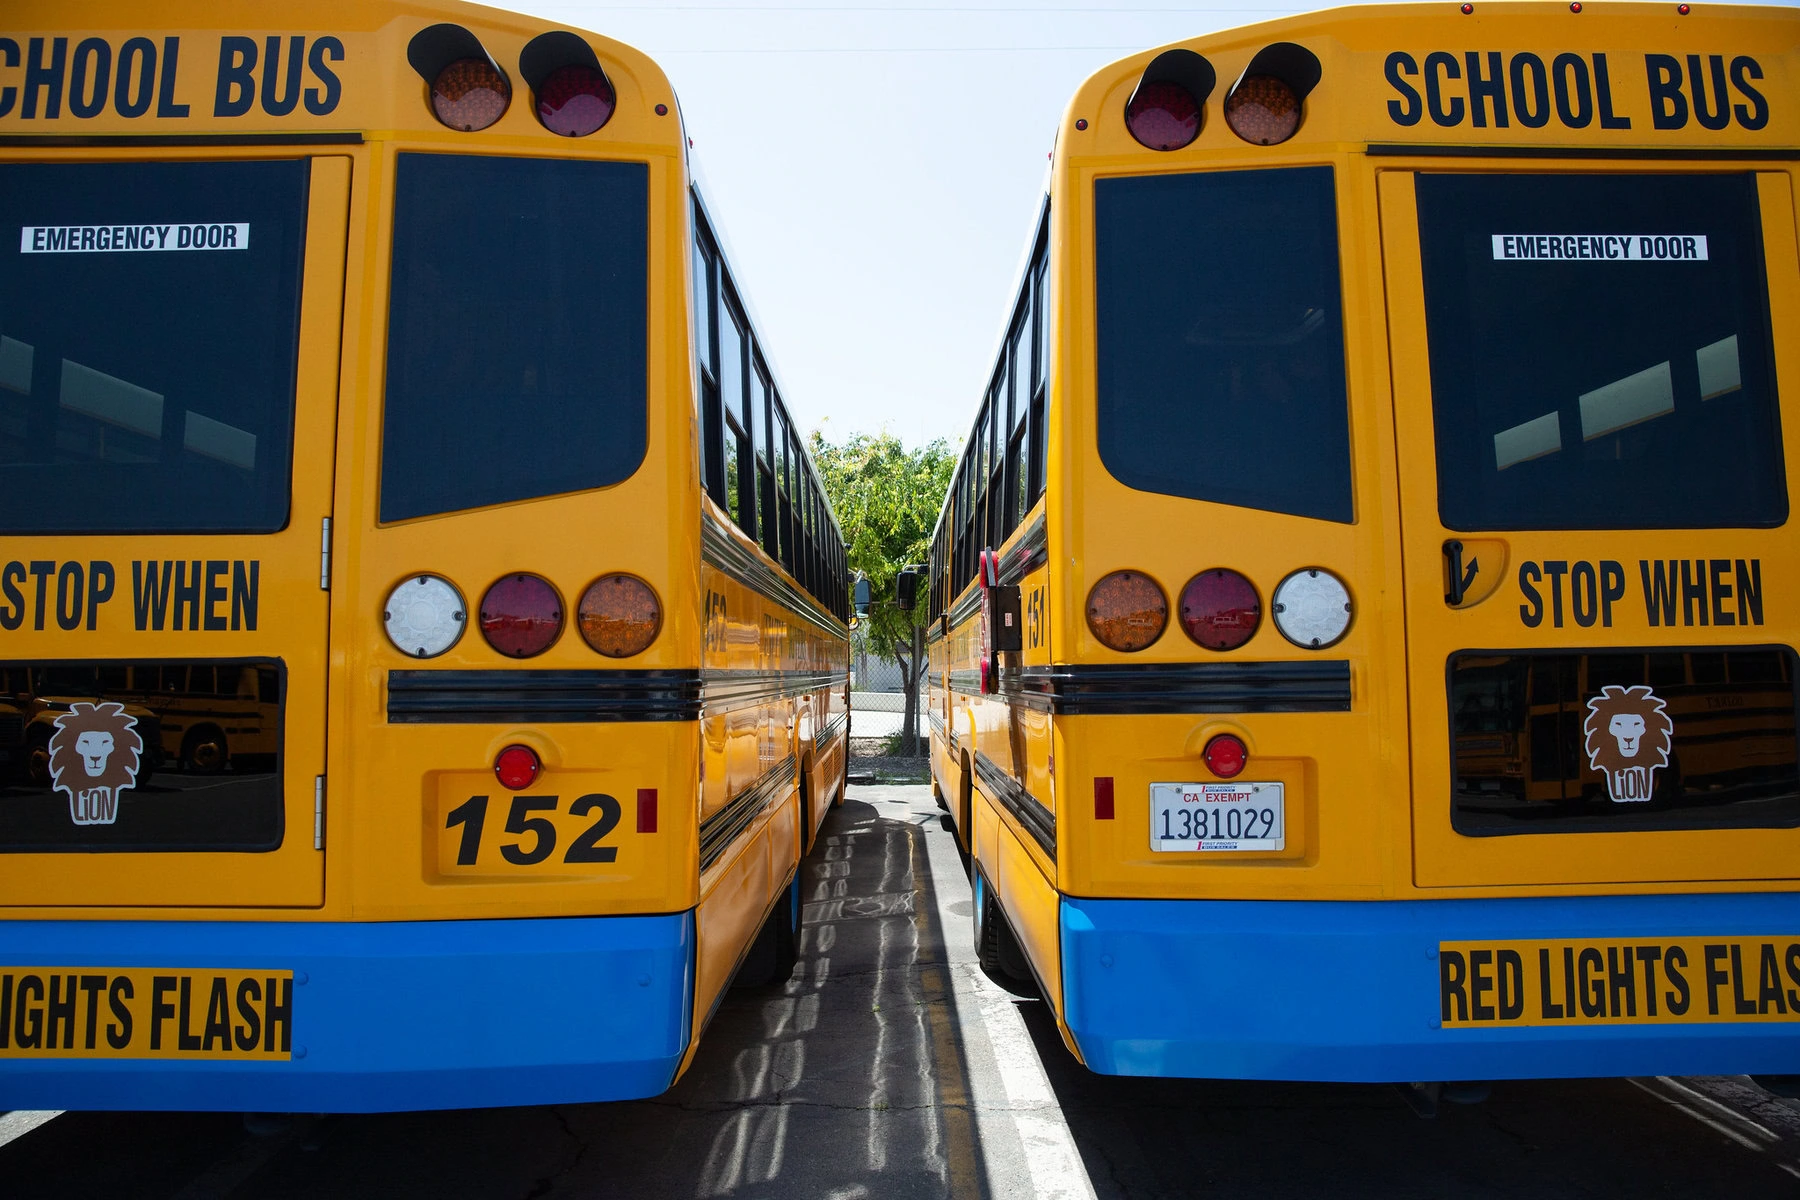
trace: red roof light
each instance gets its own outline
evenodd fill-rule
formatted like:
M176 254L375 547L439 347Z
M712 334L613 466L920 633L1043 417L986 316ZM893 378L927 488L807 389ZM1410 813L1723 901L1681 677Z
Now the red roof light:
M552 71L537 90L537 113L542 124L551 131L564 136L577 137L589 135L603 127L613 114L616 102L615 90L602 72L583 64L568 64Z

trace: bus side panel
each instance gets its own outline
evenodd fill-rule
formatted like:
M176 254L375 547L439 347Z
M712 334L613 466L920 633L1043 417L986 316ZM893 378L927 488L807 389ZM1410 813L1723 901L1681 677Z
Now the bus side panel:
M770 875L771 852L767 843L771 822L764 820L739 840L738 846L708 872L702 882L703 894L697 912L697 941L695 979L695 1029L703 1028L733 974L744 951L756 933L769 906L770 893L777 882Z
M989 863L1002 908L1049 998L1061 996L1061 965L1059 939L1059 895L1028 849L1005 822L997 819L993 856L983 858L984 865ZM985 811L994 811L985 799L980 807Z

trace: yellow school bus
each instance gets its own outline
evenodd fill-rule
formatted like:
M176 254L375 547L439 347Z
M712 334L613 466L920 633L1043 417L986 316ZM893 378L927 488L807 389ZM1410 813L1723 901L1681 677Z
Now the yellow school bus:
M0 453L9 499L0 514L0 866L0 1107L350 1111L555 1102L654 1095L680 1074L727 984L784 978L796 955L799 859L843 784L847 742L848 613L842 540L692 175L677 97L655 62L611 39L475 6L306 2L248 16L242 6L199 0L147 11L118 3L11 5L0 24Z
M1800 492L1800 276L1793 177L1800 158L1800 18L1792 10L1665 4L1474 3L1343 8L1149 49L1097 72L1079 88L1058 127L1049 190L931 554L932 777L973 862L977 942L990 974L1048 999L1070 1050L1095 1071L1124 1074L1404 1082L1428 1106L1446 1082L1534 1076L1800 1072L1800 815L1794 698L1800 569L1789 505Z

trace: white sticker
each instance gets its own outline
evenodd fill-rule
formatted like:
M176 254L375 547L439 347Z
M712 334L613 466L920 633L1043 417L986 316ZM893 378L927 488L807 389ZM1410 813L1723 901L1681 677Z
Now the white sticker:
M1492 258L1497 261L1576 260L1654 261L1708 261L1707 235L1579 234L1492 234Z
M68 253L221 250L243 250L249 247L250 227L249 223L199 223L195 224L158 224L25 226L21 228L20 253Z

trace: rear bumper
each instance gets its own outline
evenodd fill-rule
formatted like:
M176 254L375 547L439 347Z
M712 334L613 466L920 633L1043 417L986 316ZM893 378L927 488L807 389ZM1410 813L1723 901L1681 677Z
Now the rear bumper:
M658 916L384 923L0 922L0 973L36 966L68 970L144 967L194 975L195 998L188 1028L202 1031L208 971L292 971L291 1058L275 1061L53 1057L19 1047L18 1033L35 1025L15 1003L6 1048L0 1050L0 1109L70 1109L365 1112L610 1100L654 1096L669 1087L688 1044L692 1008L694 929L691 913ZM79 1055L86 1014L76 1009L74 1043ZM133 999L136 1020L147 1019L148 995ZM109 1021L101 993L101 1030Z
M1616 940L1756 936L1800 943L1800 894L1362 902L1151 901L1063 899L1060 915L1064 1017L1088 1066L1099 1073L1149 1076L1375 1082L1524 1078L1800 1072L1800 1005L1781 1021L1699 1024L1513 1025L1495 1028L1442 1028L1438 943L1455 941Z

